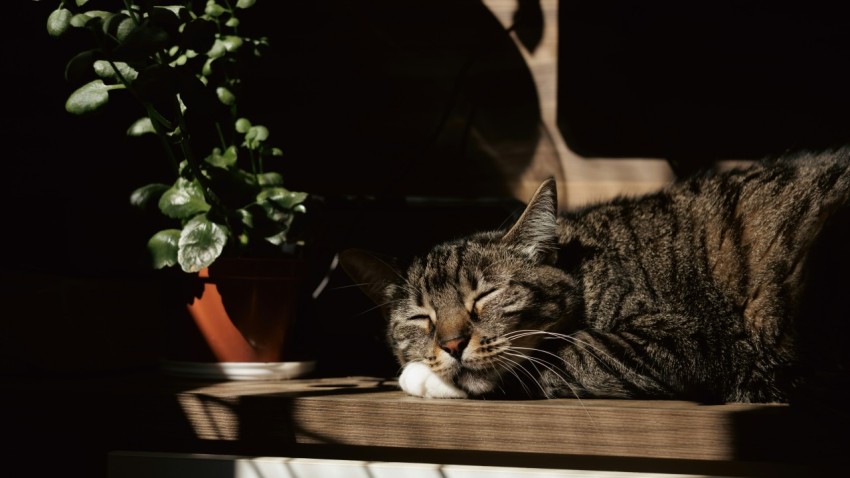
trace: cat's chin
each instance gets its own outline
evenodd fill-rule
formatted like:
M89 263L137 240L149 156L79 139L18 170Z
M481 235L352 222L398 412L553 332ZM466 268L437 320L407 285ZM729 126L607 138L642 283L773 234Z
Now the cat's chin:
M399 379L399 385L402 390L407 393L414 396L426 398L467 398L467 393L457 387L453 384L436 374L426 365L420 362L410 362L403 369Z
M470 373L464 373L462 372L457 380L458 384L465 390L466 390L472 395L483 395L492 392L494 387L493 382L479 375Z

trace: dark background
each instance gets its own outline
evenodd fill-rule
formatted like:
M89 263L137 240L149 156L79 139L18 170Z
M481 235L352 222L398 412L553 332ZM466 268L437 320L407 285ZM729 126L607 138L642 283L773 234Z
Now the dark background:
M320 363L324 374L393 374L393 364L382 341L382 320L340 271L327 271L333 252L353 245L404 257L425 248L428 244L478 229L498 227L521 207L507 193L511 172L527 165L539 140L540 108L532 77L513 41L482 3L470 0L366 1L327 0L315 2L261 2L243 15L243 30L269 33L272 50L247 81L254 85L240 101L254 122L268 125L272 142L285 152L279 167L288 187L314 194L301 225L311 241L311 278L305 290L305 311L320 341ZM844 143L850 135L848 52L850 33L840 2L630 2L560 1L558 95L558 124L569 148L584 157L651 157L668 159L681 174L720 159L750 159L787 150ZM86 280L93 299L102 285L149 280L144 243L162 225L129 206L129 192L141 185L169 177L158 146L125 136L126 127L139 116L128 99L114 98L103 115L81 119L64 112L64 101L75 87L63 79L64 64L80 47L48 36L44 25L56 2L15 1L5 7L16 28L3 43L3 106L0 127L5 147L1 177L3 302L29 307L5 316L4 330L72 330L68 322L79 321L87 333L113 334L110 351L101 349L102 337L62 346L67 339L54 338L53 345L76 356L33 360L20 355L41 348L35 337L4 334L3 368L15 371L92 372L150 365L156 357L158 324L128 325L150 311L150 304L112 311L96 299L57 315L69 303L42 281ZM520 0L518 30L531 49L542 25L535 1ZM328 273L330 283L316 300L308 296ZM7 326L13 318L31 324L25 328Z
M850 70L847 66L850 43L846 3L821 0L805 1L651 1L647 2L563 0L559 2L559 127L571 149L583 156L666 158L682 174L723 159L754 159L792 149L824 148L846 143L850 132Z

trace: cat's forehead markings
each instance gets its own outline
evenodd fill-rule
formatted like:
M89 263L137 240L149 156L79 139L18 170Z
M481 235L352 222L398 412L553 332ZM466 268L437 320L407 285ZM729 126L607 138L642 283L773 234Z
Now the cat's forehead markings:
M434 305L432 296L426 288L420 287L415 290L409 303L416 309L422 313L429 315L433 315Z
M422 313L422 311L425 311L430 308L428 297L428 295L420 290L415 290L412 294L408 296L406 303L406 308L412 313Z
M425 307L425 299L424 294L422 290L417 288L414 292L414 300L413 300L416 305L420 307Z
M427 292L421 296L421 301L418 305L423 308L426 309L433 309L432 300Z

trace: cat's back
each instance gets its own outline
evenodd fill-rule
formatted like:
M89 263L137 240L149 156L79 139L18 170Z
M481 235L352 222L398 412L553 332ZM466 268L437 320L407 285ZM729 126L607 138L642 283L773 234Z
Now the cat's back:
M750 295L739 299L749 304L756 300L767 283L792 286L801 279L810 249L820 236L825 226L839 211L846 209L850 195L850 149L846 148L818 154L802 153L764 160L750 167L694 178L672 186L668 193L681 220L693 224L695 247L705 258L707 267L713 278L727 289Z
M846 210L850 193L850 147L821 153L797 153L758 162L749 167L709 173L678 181L659 192L636 198L621 198L566 215L561 221L561 240L565 243L577 239L606 255L597 268L613 277L609 263L615 259L621 276L628 275L629 288L642 287L659 292L653 296L677 299L681 302L700 300L715 291L732 308L742 312L750 329L757 335L764 333L774 339L782 327L780 323L797 304L802 288L809 252L826 226L839 211Z
M754 264L794 248L804 248L816 239L823 225L838 211L846 207L850 198L850 147L822 153L797 153L764 160L745 167L719 172L710 172L675 182L657 193L634 198L620 198L584 209L566 217L561 224L561 242L568 242L575 238L599 248L618 248L624 251L652 251L652 245L675 241L678 250L700 249L710 254L713 267L738 259L738 254L743 247ZM635 249L629 246L638 241L643 247Z
M791 226L817 225L837 210L847 204L850 193L850 148L816 154L812 153L798 153L764 160L749 167L702 175L672 185L666 193L678 204L682 212L689 212L694 220L719 221L716 225L741 226L743 235L742 240L747 243L756 244L762 237L769 237L772 230L787 235ZM806 227L792 227L798 230Z

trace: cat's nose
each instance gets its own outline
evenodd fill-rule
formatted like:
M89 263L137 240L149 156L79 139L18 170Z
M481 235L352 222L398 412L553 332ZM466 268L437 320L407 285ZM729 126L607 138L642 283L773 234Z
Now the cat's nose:
M440 348L451 355L453 357L459 360L461 356L468 343L468 338L464 337L457 337L455 338L443 341L440 341Z

